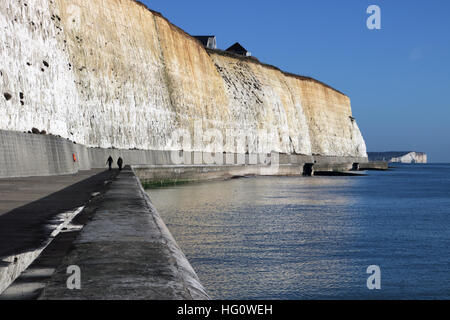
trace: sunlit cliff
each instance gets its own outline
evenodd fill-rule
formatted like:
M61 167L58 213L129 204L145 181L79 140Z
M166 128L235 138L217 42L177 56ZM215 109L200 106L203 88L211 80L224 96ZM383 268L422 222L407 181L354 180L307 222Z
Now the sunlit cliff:
M0 9L0 130L30 131L33 127L93 147L157 150L173 150L177 148L172 133L181 128L191 133L199 120L204 130L217 129L225 136L230 128L252 140L252 132L263 130L277 133L278 139L268 151L314 155L367 157L365 143L351 111L350 98L317 80L288 74L250 58L241 58L218 51L207 50L196 40L158 14L131 0L1 0ZM223 152L247 152L225 144ZM200 147L192 146L193 151L205 151Z

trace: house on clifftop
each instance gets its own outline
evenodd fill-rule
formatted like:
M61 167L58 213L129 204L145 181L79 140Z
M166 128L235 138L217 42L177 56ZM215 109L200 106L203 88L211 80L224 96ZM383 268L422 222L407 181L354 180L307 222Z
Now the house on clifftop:
M250 57L252 56L251 52L247 51L240 43L236 42L236 43L227 49L225 50L228 52L234 53L240 55L248 57Z
M212 49L217 49L217 43L216 36L212 35L208 36L192 36L201 42L205 48Z

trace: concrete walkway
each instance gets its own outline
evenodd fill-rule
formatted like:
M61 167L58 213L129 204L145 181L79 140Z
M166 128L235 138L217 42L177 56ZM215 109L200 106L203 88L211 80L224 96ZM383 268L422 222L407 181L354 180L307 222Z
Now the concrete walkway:
M81 213L87 203L91 202L93 196L101 194L107 187L107 182L112 180L119 171L90 170L73 175L4 179L0 179L0 295L19 276L23 278L24 272L29 266L52 242L59 233L69 228L71 221ZM3 293L0 298L4 297Z
M111 180L117 173L117 171L91 170L72 175L7 179L0 179L0 258L25 252L36 250L49 236L53 231L51 227L57 215L85 205L92 196L92 193L101 191L105 185L105 181Z
M70 186L99 174L106 170L99 169L94 170L82 171L76 174L70 175L51 176L43 177L11 178L0 178L0 216L10 211L46 197L54 193L64 189Z
M114 180L106 192L97 203L92 217L82 230L72 245L72 249L65 257L46 285L40 299L87 299L119 299L156 300L205 299L209 298L194 271L157 212L131 169L125 169ZM70 265L80 267L81 290L68 290L67 285L67 269Z

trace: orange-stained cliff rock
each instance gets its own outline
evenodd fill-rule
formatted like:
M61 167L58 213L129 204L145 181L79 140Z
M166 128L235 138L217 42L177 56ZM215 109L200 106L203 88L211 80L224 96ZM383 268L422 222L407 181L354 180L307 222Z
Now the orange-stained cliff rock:
M237 57L217 51L206 50L200 43L157 13L150 11L143 5L131 0L36 0L30 3L20 0L3 0L5 4L0 7L0 72L0 90L13 96L9 101L0 96L0 129L26 131L34 127L91 146L161 150L175 150L180 148L173 133L182 130L194 136L196 126L204 131L211 130L226 137L230 132L249 141L242 146L224 143L220 151L239 152L254 151L249 149L252 142L257 143L259 132L268 132L272 139L265 150L312 155L367 157L365 143L351 112L350 99L343 94L313 79L291 75L251 59ZM193 144L185 149L200 151L209 150L206 142Z

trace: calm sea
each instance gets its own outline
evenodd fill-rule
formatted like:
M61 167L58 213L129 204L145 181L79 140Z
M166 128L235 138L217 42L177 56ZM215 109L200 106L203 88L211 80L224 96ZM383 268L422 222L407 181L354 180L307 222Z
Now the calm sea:
M369 172L367 177L261 177L194 184L149 190L150 197L212 298L217 299L450 299L450 165L398 165L390 172ZM381 290L367 290L367 267L375 264L381 268Z

